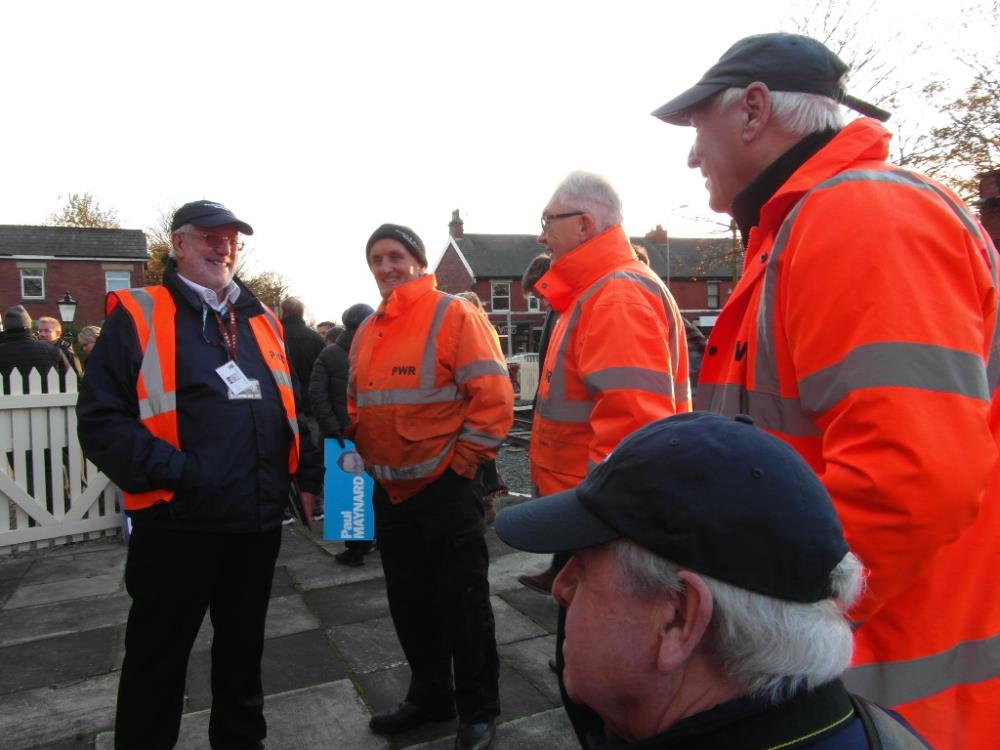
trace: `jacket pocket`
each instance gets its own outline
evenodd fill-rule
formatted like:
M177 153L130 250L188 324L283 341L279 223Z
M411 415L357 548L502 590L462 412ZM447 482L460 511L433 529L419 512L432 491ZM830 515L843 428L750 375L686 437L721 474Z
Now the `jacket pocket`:
M395 422L397 433L405 440L409 442L421 442L429 440L450 437L457 434L460 429L460 423L453 419L411 415L397 415Z

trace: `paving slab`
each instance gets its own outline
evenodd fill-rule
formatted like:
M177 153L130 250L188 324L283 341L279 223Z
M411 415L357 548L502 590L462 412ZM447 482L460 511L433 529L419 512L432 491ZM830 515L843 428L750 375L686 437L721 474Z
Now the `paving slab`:
M497 596L492 596L490 602L494 614L496 639L498 644L509 643L531 638L535 638L545 635L546 631L530 619L501 598Z
M103 628L0 648L0 664L4 665L0 673L0 695L78 680L112 671L115 628Z
M304 591L362 581L383 578L381 562L376 552L366 556L366 565L359 567L351 567L338 564L326 552L314 550L311 554L299 557L292 556L283 561L297 589Z
M0 610L0 647L8 646L76 632L125 624L132 599L125 592L107 596L98 596L6 610Z
M266 640L261 666L264 691L267 696L335 681L347 676L346 666L335 652L322 631L313 630L306 632ZM186 690L187 696L186 710L199 710L211 707L211 657L209 652L192 653L188 666Z
M387 740L370 732L367 726L369 715L349 680L342 680L310 688L266 697L264 711L268 726L267 747L274 750L387 750L390 746ZM209 711L189 713L183 717L177 748L185 750L210 750L208 735ZM113 750L113 732L98 734L94 750Z
M497 728L498 734L497 747L509 750L579 750L579 745L569 721L562 709L558 708L499 724ZM410 750L451 750L454 744L451 737L411 746Z
M489 580L492 594L516 588L523 588L517 581L518 576L527 572L533 573L538 572L546 568L551 559L551 554L537 554L525 552L515 552L491 559L489 569Z
M303 592L302 597L309 609L317 615L324 626L341 625L389 616L389 610L384 579L380 578Z
M550 668L548 662L555 656L555 634L504 645L498 648L500 659L508 664L554 705L561 703L561 696L559 691L557 678Z
M320 621L308 608L299 594L270 599L265 627L265 638L275 638L320 628ZM200 652L210 650L214 632L210 616L207 612L193 647L193 652Z
M500 693L501 715L498 721L503 722L549 710L557 705L501 660L500 669ZM362 676L357 679L362 691L374 713L392 709L404 699L410 680L410 671L408 667L402 666ZM399 748L422 743L431 739L445 737L453 739L457 729L457 720L428 724L413 730L392 736L393 744Z
M556 633L558 614L558 606L550 596L542 594L519 584L516 588L500 592L499 597L549 633Z
M276 566L272 580L271 599L290 595L296 593L293 583L287 569L283 566Z
M21 580L29 569L35 563L35 558L9 558L0 560L0 581L17 581Z
M330 627L326 631L328 636L350 669L356 673L362 674L393 667L407 663L398 641L392 621L388 616L360 623L354 623Z
M77 551L70 554L43 558L36 561L22 579L22 585L28 585L50 581L54 579L78 579L111 574L123 575L127 549L123 546L115 546L95 551Z
M64 579L32 585L22 585L10 596L4 606L5 610L95 596L99 596L117 593L125 590L121 573L115 572L86 578Z
M108 674L57 687L45 687L0 697L0 732L5 750L27 750L49 745L56 742L65 742L79 736L91 737L96 733L112 728L118 679L117 674Z

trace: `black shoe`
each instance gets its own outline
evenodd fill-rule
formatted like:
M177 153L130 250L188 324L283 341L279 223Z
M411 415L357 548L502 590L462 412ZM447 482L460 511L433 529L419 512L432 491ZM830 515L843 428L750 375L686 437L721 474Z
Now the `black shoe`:
M394 734L404 732L418 727L426 723L445 721L455 717L454 709L430 711L408 701L403 701L396 709L378 714L372 717L369 723L370 729L377 734Z
M454 748L458 750L489 750L495 747L496 741L496 728L494 720L482 723L461 724L457 733Z
M364 554L355 550L349 549L341 552L335 555L334 558L338 563L353 567L359 567L364 565Z

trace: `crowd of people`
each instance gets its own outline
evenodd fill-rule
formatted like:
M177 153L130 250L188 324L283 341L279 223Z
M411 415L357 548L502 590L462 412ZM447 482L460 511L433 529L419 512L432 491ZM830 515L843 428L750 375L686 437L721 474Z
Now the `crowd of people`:
M244 236L254 229L222 204L201 199L178 208L171 223L172 250L161 285L110 293L103 328L81 330L77 341L87 360L78 403L79 437L88 457L120 487L133 525L125 573L130 605L115 724L115 748L173 748L178 738L188 657L206 611L213 619L211 747L262 748L266 735L260 667L269 594L286 506L293 495L308 521L322 512L322 440L352 441L374 483L374 524L391 616L412 676L400 703L372 715L371 731L391 735L458 716L457 749L484 750L498 746L499 662L488 578L487 523L514 548L553 555L547 568L518 579L560 605L552 667L581 748L989 748L1000 729L1000 615L997 487L1000 363L998 256L990 239L963 203L935 181L887 164L887 112L846 93L844 63L820 42L795 34L763 34L738 41L692 86L652 113L665 123L693 128L688 166L704 174L710 207L735 219L745 251L744 271L707 341L682 318L673 297L623 229L622 200L604 177L576 170L557 186L541 212L540 255L525 271L522 287L547 305L529 454L533 499L496 513L490 498L503 489L493 460L513 421L513 391L497 336L478 302L439 291L421 239L410 227L386 222L373 231L363 251L382 299L376 309L359 302L312 330L300 300L287 299L277 316L234 276ZM70 368L57 320L40 318L37 339L23 307L7 310L0 365ZM353 541L336 558L337 564L363 566L372 542ZM846 123L843 107L863 115Z
M23 392L27 392L29 374L33 369L41 376L43 387L47 387L46 376L53 368L61 377L70 371L82 376L85 359L93 348L100 333L100 327L91 325L81 328L75 337L76 349L71 340L64 336L61 321L49 316L43 316L34 321L23 305L15 305L5 310L0 338L0 376L3 393L10 393L9 377L15 370L22 376Z

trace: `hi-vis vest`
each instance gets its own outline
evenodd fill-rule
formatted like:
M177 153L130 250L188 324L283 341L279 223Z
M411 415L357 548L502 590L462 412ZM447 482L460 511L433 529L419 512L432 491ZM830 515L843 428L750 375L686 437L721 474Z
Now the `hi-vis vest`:
M106 302L106 316L120 304L129 313L135 327L142 354L142 360L137 381L140 421L153 435L180 450L176 397L176 359L175 304L169 291L163 285L109 292ZM270 310L262 306L265 312L250 318L248 322L264 361L274 378L293 437L289 447L288 470L294 475L298 466L300 443L292 384L280 323ZM175 496L173 490L157 489L139 493L124 493L125 510L137 510L149 507L160 500L169 501Z
M750 232L743 275L713 328L699 378L695 407L723 414L750 413L758 425L786 441L814 468L833 499L849 545L869 570L867 594L849 615L857 623L853 664L843 678L849 690L898 711L936 748L996 748L1000 729L1000 485L997 481L997 444L1000 431L1000 337L998 257L988 237L960 201L931 180L886 165L889 134L872 120L863 118L849 124L795 172L761 209L760 224Z

